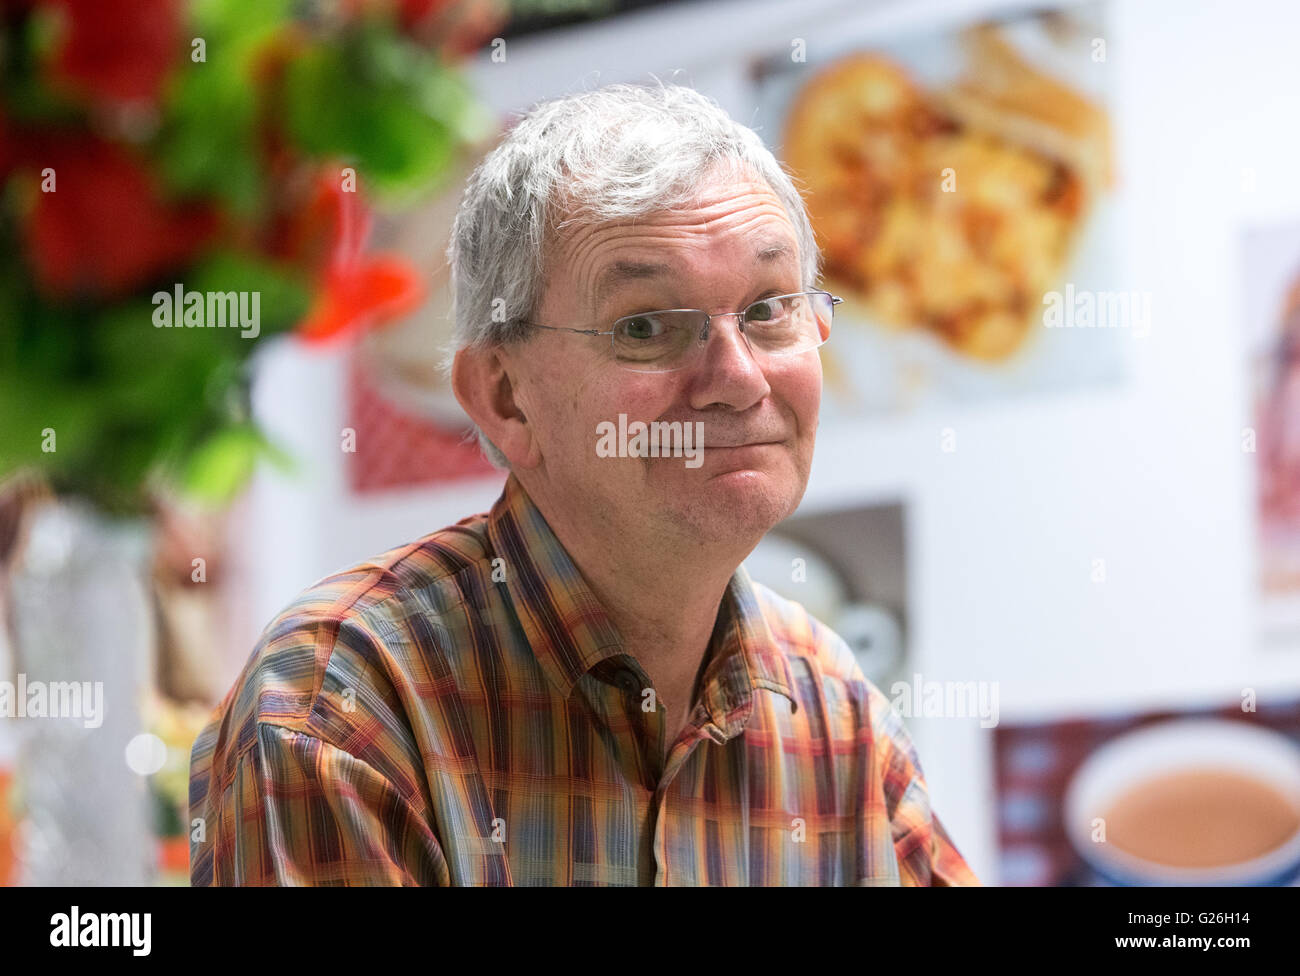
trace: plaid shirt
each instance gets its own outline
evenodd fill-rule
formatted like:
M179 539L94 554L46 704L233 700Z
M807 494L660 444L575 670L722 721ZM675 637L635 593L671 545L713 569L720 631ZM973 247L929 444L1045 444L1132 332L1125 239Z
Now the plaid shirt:
M847 644L825 625L737 569L724 595L692 716L674 743L665 743L666 708L644 709L651 683L536 507L512 475L492 509L315 584L269 625L244 670L192 747L189 815L204 822L191 845L191 883L197 885L979 885L934 813L917 756L897 711L861 673Z

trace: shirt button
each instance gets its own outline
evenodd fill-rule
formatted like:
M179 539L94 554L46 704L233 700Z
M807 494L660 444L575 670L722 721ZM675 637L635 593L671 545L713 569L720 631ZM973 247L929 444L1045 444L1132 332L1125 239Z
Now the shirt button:
M635 693L639 685L639 681L632 672L625 670L619 672L616 678L617 685L626 693L631 694Z

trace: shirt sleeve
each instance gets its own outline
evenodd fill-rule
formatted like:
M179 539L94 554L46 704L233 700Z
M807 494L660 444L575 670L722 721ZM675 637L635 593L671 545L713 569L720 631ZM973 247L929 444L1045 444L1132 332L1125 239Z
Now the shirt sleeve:
M256 742L241 753L224 789L211 795L203 817L212 849L202 852L203 843L193 843L192 883L198 886L412 886L448 884L447 866L436 836L408 798L373 767L337 747L311 735L274 725L258 724Z
M981 886L981 882L967 864L931 807L929 792L916 750L899 714L879 690L871 686L871 709L873 713L873 729L887 812L891 823L895 853L899 866L901 884L905 886Z
M931 876L930 885L935 886L981 886L981 883L965 861L948 835L937 814L934 814L931 853Z

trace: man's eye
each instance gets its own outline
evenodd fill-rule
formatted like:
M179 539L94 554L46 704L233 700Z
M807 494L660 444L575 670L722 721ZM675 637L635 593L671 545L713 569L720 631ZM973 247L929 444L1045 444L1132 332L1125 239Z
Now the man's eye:
M662 334L664 330L663 324L656 316L632 316L620 321L620 332L622 336L629 339L640 340L655 338Z
M780 298L760 300L747 308L746 320L752 322L763 322L772 321L780 318L782 314L782 302Z

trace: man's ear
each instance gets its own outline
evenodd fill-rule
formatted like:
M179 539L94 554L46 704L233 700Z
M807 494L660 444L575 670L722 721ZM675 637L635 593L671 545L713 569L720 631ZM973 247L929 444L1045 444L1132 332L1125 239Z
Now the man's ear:
M515 400L516 377L500 345L462 347L454 356L451 374L453 392L461 406L494 445L498 447L514 468L535 468L542 460L534 429Z

